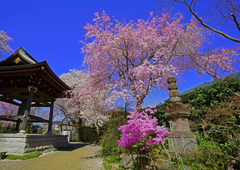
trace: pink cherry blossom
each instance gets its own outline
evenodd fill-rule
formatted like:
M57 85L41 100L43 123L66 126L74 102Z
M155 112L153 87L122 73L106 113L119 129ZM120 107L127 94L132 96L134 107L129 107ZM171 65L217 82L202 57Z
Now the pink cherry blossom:
M125 21L121 22L115 19L113 23L108 15L104 11L100 14L95 12L95 17L92 24L89 23L84 27L86 31L86 41L81 41L83 44L82 53L85 54L84 63L91 75L91 79L102 89L106 89L106 84L111 87L111 92L105 101L106 105L111 105L120 98L131 98L136 101L136 108L143 103L144 99L153 88L164 90L168 88L167 79L170 72L176 75L184 74L189 70L207 72L213 74L215 70L225 72L234 70L233 59L236 55L237 48L229 49L216 49L205 55L200 49L205 40L205 33L203 29L198 26L198 22L193 18L190 23L186 24L182 23L183 15L179 13L172 16L165 10L160 16L156 16L151 12L148 20L139 19L135 22L131 20L128 24Z
M2 51L4 51L8 53L8 52L12 51L12 50L8 44L8 42L12 40L12 38L8 37L4 31L0 30L0 58L2 55Z
M107 108L102 106L104 106L104 101L109 92L109 88L105 82L104 87L100 84L97 84L102 86L97 86L95 81L91 79L93 78L93 77L87 73L85 73L79 70L70 70L70 72L61 75L60 78L61 79L68 85L72 88L72 90L67 92L71 97L70 99L66 99L58 100L56 102L57 106L62 105L70 118L74 120L78 120L79 116L80 117L86 126L90 126L95 125L96 128L102 127L104 124L108 119L108 115L106 115L107 109Z
M0 115L13 115L13 116L17 115L18 110L18 106L13 105L5 102L1 102L0 100ZM15 124L15 122L9 121L0 121L2 127L3 125L3 127L14 126Z

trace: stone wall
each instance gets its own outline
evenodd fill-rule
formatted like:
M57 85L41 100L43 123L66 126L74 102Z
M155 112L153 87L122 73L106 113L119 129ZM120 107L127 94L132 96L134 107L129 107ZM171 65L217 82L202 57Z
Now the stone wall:
M61 125L60 132L60 134L64 135L68 135L68 139L69 143L70 141L72 142L76 142L80 141L79 138L79 129L80 128L69 125Z
M49 152L53 150L53 148L60 147L68 146L67 135L49 135L29 134L0 134L0 151L6 151L8 155L9 154L16 155L25 155L34 152L38 151L45 152Z

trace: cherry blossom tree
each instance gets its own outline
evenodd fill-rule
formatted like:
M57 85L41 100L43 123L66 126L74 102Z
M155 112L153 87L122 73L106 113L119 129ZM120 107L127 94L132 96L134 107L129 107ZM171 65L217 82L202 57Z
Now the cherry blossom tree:
M94 125L98 128L103 126L103 125L108 119L107 112L107 108L103 104L105 99L109 92L109 88L101 89L92 82L90 75L79 70L70 70L70 73L63 74L59 77L68 85L74 90L68 92L71 97L70 99L61 99L56 102L56 107L61 110L64 114L66 118L70 119L72 122L78 120L78 118L82 118L81 119L87 127L88 126Z
M1 102L0 100L0 115L16 115L18 111L18 106L13 105L5 102ZM15 124L15 122L9 121L0 121L1 126L4 127L14 126Z
M212 39L214 35L219 35L224 38L225 38L232 41L231 42L236 44L237 42L237 48L233 49L234 51L238 49L239 49L240 45L239 46L240 40L237 35L240 31L239 16L240 18L240 1L238 0L224 0L220 1L216 0L211 1L210 5L207 7L210 8L204 12L208 15L202 16L200 16L197 12L196 8L199 4L198 5L199 1L195 0L158 0L162 6L167 6L173 3L180 4L184 5L187 9L199 22L205 29L210 31L211 33L211 37ZM212 72L204 71L211 76L216 80L224 84L229 91L233 94L239 97L240 97L240 95L239 94L234 92L228 87L228 83L224 81L219 77L217 75L217 70L218 72L217 65L215 71L216 72L210 71ZM232 29L235 29L239 32L231 35L230 36L229 32L220 30L224 27L218 27L221 26L228 26L228 30L230 25ZM205 70L202 67L201 63L197 63L198 67L202 68L200 69L199 70ZM239 57L238 60L234 63L239 66ZM215 53L220 49L222 49L223 48L219 48L219 49L215 51ZM209 53L213 52L210 49Z
M114 103L121 95L124 100L129 97L136 99L136 108L139 108L145 98L152 88L163 90L167 90L167 78L170 72L176 75L183 74L189 70L193 70L203 72L215 73L216 70L227 71L233 71L234 68L232 62L236 56L236 48L232 49L225 49L221 48L213 50L209 53L205 54L200 50L205 38L205 33L203 29L198 27L198 23L196 19L192 19L190 23L186 24L181 23L183 16L179 13L171 17L169 13L165 11L159 16L154 16L152 11L148 20L138 19L137 22L131 21L129 23L117 21L115 18L114 23L110 21L110 17L103 11L101 15L95 13L96 18L93 19L94 24L89 23L85 26L86 32L86 42L81 41L84 45L81 52L85 55L84 63L87 67L94 82L104 89L107 82L112 88L111 94L106 99L106 103Z
M12 40L12 38L8 37L4 31L0 30L0 57L2 57L2 51L4 51L8 53L8 52L12 51L12 50L8 44L8 42Z
M63 115L68 125L73 124L74 124L74 121L77 120L73 118L77 116L74 114L69 114L68 110L69 108L68 99L64 98L61 99L57 99L55 103L54 102L55 107L54 108L54 115L57 115L61 116Z

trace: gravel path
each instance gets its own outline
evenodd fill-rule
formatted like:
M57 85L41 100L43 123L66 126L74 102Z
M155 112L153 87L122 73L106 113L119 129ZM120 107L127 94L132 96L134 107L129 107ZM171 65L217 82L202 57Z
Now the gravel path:
M100 148L96 146L80 143L71 143L69 144L78 148L78 149L66 151L59 151L46 154L40 157L28 160L0 160L0 169L3 170L102 170L104 169L102 165L102 158L97 158L94 156L100 152Z

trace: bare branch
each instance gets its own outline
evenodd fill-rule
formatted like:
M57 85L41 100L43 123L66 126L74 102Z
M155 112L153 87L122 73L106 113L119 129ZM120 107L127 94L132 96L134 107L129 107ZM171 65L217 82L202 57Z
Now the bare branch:
M240 27L238 22L237 21L236 17L232 12L231 15L232 16L237 27L240 32Z
M225 33L211 27L202 21L203 20L199 17L198 16L194 11L193 12L190 5L189 7L189 5L185 3L186 6L188 6L189 10L194 16L201 24L202 25L207 28L213 31L214 32L219 34L230 40L232 40L232 41L240 43L240 40L232 37L226 34Z
M195 7L196 0L191 0L188 4L186 0L169 0L169 1L181 3L188 7L188 9L193 16L201 23L201 25L208 29L209 29L214 32L221 35L226 38L230 40L235 42L240 43L240 39L234 38L221 31L218 30L210 26L204 22L203 21L193 10L194 10L194 7L192 7L193 3ZM239 10L232 6L233 4L229 2L227 3L229 3L227 7L230 6L232 7L229 7L233 9L233 10L238 12ZM165 2L168 0L158 0L161 2ZM223 15L224 17L226 16L224 15ZM229 19L231 18L226 18ZM239 24L238 25L239 27Z

